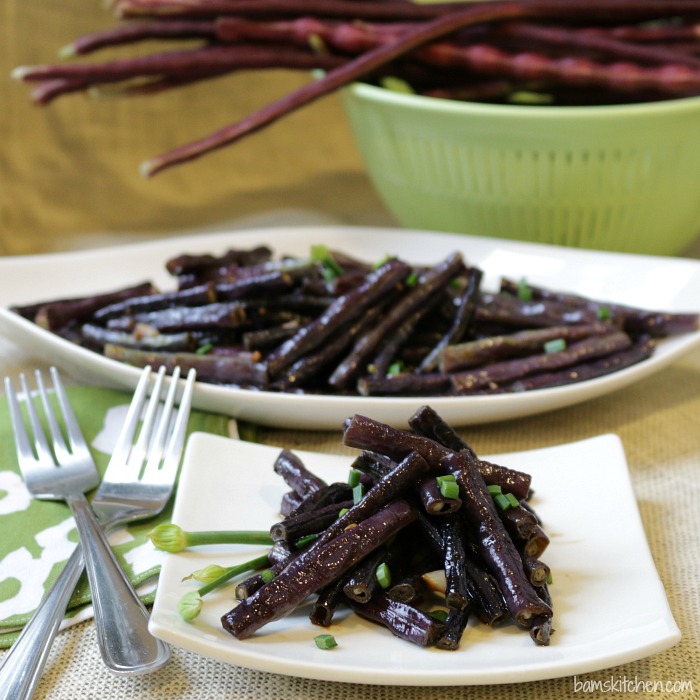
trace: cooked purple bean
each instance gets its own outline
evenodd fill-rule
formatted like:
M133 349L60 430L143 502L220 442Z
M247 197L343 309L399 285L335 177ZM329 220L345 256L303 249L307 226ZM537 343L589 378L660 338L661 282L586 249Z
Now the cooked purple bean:
M421 362L418 368L419 373L433 372L438 366L444 351L450 346L460 341L471 324L476 310L476 306L483 274L481 270L471 267L468 271L467 282L456 307L452 323L447 331Z
M316 348L338 329L358 317L377 300L408 275L410 268L403 262L393 259L382 265L379 269L368 274L363 284L335 300L326 311L271 353L267 358L268 370L272 376L277 375L306 353Z
M160 310L135 313L127 316L111 319L107 324L108 328L124 330L130 330L137 324L143 323L164 332L171 332L195 330L240 328L247 319L245 308L238 302L219 302L193 307L187 306L171 307Z
M568 343L577 341L590 336L610 333L611 325L601 322L590 324L557 326L519 331L508 334L488 337L445 347L440 357L439 365L440 371L449 373L494 362L499 360L542 352L545 343L555 340L562 340Z
M402 602L409 603L416 603L421 600L426 590L425 582L420 574L414 574L401 579L387 590L387 595Z
M368 556L361 562L348 574L343 587L343 591L346 597L352 601L363 604L368 603L373 596L374 592L378 590L379 584L376 575L377 567L384 561L387 556L387 551L386 547L381 547Z
M596 311L583 308L573 308L563 303L552 300L525 300L506 294L482 294L475 312L475 319L478 323L501 324L509 327L524 328L533 328L574 324L590 324L599 320Z
M427 513L434 515L447 515L455 512L459 510L461 506L461 498L446 498L440 490L436 480L434 476L430 475L422 479L417 487L423 506Z
M591 299L582 296L564 292L549 290L541 287L528 285L528 290L534 299L551 300L565 304L575 308L581 308L595 313L599 316L622 317L622 326L626 331L636 334L648 334L654 337L663 337L671 335L696 331L700 329L700 315L696 313L673 313L643 309L621 304ZM500 282L502 290L515 295L520 285L512 280L504 279Z
M40 302L29 305L10 307L18 314L33 321L38 325L50 331L56 331L70 324L77 323L89 319L96 311L104 306L127 298L146 295L156 291L153 285L149 282L144 282L132 286L106 293L88 296Z
M611 354L629 347L632 342L629 336L622 332L615 332L600 336L593 336L576 342L557 352L546 352L532 356L494 363L475 369L451 374L450 378L455 392L461 394L468 394L484 387L499 386L536 373L560 369Z
M559 371L539 373L526 378L518 379L508 386L506 390L519 392L529 390L562 386L604 376L630 366L634 365L651 356L656 346L656 341L648 336L642 336L628 348L586 363L577 364L573 366Z
M327 627L331 624L335 611L340 600L344 600L343 595L343 586L344 580L341 576L333 582L322 588L318 593L316 600L312 603L312 607L309 616L311 623L320 626Z
M536 516L529 510L521 505L498 511L504 525L512 538L516 537L521 540L527 540L532 534L539 523Z
M420 308L428 304L430 299L440 292L451 279L464 270L464 265L461 255L454 253L441 263L429 269L407 293L388 310L379 323L357 340L352 350L341 364L336 369L328 380L330 385L336 388L346 388L357 376L365 373L366 366L381 342L394 332L398 326Z
M434 473L441 474L441 458L454 452L432 439L401 430L362 415L357 414L347 421L342 439L346 446L374 452L382 452L393 459L400 460L412 451L416 451L427 461ZM500 485L503 489L511 492L520 499L527 497L531 480L529 475L497 465L479 460L479 471L488 485Z
M463 609L459 609L453 608L449 610L444 623L444 628L441 634L435 641L435 646L441 649L452 651L458 648L470 617L470 607Z
M502 592L511 617L520 625L529 627L536 616L552 616L552 610L539 598L524 572L521 557L501 521L491 496L474 460L465 452L448 454L443 460L444 468L455 476L463 496L465 518L481 554L491 573L496 579Z
M114 318L147 312L166 309L172 306L199 306L212 303L218 300L212 284L205 284L183 290L178 290L171 292L155 292L140 296L131 297L103 306L93 314L93 319L99 323L104 323Z
M284 517L291 515L301 504L304 500L294 491L290 491L283 494L280 504L280 514Z
M294 319L277 326L244 332L241 337L244 348L249 351L257 351L267 350L278 345L283 341L293 336L299 330L300 324L299 319Z
M289 565L274 578L223 616L222 621L224 628L239 639L245 639L268 623L286 616L302 602L307 596L324 587L352 568L356 563L380 546L396 533L415 520L415 512L406 500L396 500L387 506L320 546L312 548L291 561Z
M278 455L273 465L274 472L281 476L285 482L289 487L303 498L307 496L311 493L319 490L328 485L325 481L310 471L298 455L292 451L287 449L282 449Z
M546 584L550 575L550 568L543 562L535 557L525 556L523 559L523 563L524 569L532 584L536 589Z
M249 353L242 352L232 356L178 352L173 353L146 351L107 344L104 348L105 356L138 367L163 365L170 374L177 365L185 372L192 368L196 368L198 379L209 383L264 388L267 384L266 368Z
M369 375L359 378L357 384L358 392L364 396L412 395L414 396L443 395L451 392L451 375L439 373L417 374L413 372L387 376L377 376Z
M290 515L281 521L273 524L270 529L270 537L275 541L281 541L292 543L307 535L316 534L324 530L334 521L338 518L340 512L345 509L349 509L353 504L352 499L322 506L309 511L299 512Z
M432 645L443 635L444 624L428 614L410 604L399 601L381 592L377 594L367 603L360 604L351 601L350 605L360 616L371 621L381 624L398 637L424 647Z
M538 558L544 553L550 542L550 538L543 529L541 525L537 525L530 534L525 541L515 543L522 549L523 556L528 557Z
M197 343L192 333L187 332L171 333L161 333L154 330L150 332L149 328L136 328L134 333L107 329L101 326L90 323L86 323L80 326L80 330L86 345L93 348L98 347L101 351L105 344L118 345L140 349L174 352L191 351L196 349Z
M531 476L523 472L501 466L479 458L465 440L429 405L423 405L408 420L409 425L417 434L435 441L449 449L458 452L465 449L476 460L481 474L487 484L499 484L504 492L510 492L520 500L527 498L530 490Z

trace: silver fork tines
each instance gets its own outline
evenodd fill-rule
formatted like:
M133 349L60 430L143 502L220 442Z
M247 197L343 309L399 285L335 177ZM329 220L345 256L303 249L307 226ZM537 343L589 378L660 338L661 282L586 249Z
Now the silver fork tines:
M7 377L5 384L17 445L18 456L28 489L38 488L35 474L43 472L49 480L41 482L41 497L66 499L82 521L93 517L91 529L80 524L81 547L77 548L8 653L0 670L0 700L18 700L31 697L71 595L83 568L83 551L92 592L98 641L103 659L110 670L119 674L135 674L156 670L169 659L169 647L148 633L148 614L107 544L105 532L121 524L158 514L168 502L175 483L185 439L195 377L194 370L189 371L179 403L175 409L180 372L176 367L169 382L166 397L160 400L165 382L165 367L156 374L150 393L151 371L147 366L142 373L110 462L100 485L93 497L91 510L81 490L77 496L72 490L89 482L92 489L98 478L90 472L91 456L79 429L57 372L51 369L54 387L64 423L65 439L51 406L41 375L37 372L37 384L51 437L51 445L47 440L24 378L20 378L26 401L34 443L26 432L18 399ZM68 474L66 463L82 465L70 467L82 476L68 479L71 485L68 490L49 477ZM84 529L90 529L90 537L82 535ZM103 554L106 562L96 563ZM102 543L103 551L93 541Z

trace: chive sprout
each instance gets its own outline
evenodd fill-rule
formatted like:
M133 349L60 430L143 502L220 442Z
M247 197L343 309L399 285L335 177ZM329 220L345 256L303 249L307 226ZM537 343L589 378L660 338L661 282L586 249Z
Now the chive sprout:
M173 523L162 523L152 530L146 535L157 549L172 553L180 552L189 547L201 545L226 544L254 544L271 545L273 542L267 531L207 531L189 532L184 530L179 526Z
M194 620L199 614L201 610L203 596L214 590L237 576L259 568L268 565L269 561L267 553L243 563L226 569L222 569L223 573L199 588L195 591L191 591L182 596L177 606L179 614L188 622Z

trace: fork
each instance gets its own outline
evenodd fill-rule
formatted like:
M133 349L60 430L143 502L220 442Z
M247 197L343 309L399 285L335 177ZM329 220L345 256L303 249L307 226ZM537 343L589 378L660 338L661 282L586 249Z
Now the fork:
M175 368L164 404L159 404L165 369L161 367L157 375L144 413L151 371L148 367L142 373L115 449L100 486L93 498L92 507L101 523L97 530L106 532L121 524L158 514L169 500L178 470L190 409L195 373L190 371L184 386L179 409L173 420L173 413L180 368ZM83 569L83 551L78 546L8 653L0 670L0 699L31 698L72 593ZM127 583L128 597L96 597L93 589L95 619L101 651L107 667L117 674L145 673L161 667L169 658L168 646L151 636L147 629L148 615L118 564L121 579ZM10 382L6 380L8 402L17 404ZM123 606L125 599L134 611L133 619L126 616ZM57 374L54 381L58 394L64 393ZM138 438L134 438L143 413L143 420Z

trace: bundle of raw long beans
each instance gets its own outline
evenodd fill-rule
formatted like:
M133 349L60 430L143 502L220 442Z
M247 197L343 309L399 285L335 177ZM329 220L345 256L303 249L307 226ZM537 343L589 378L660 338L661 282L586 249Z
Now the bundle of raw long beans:
M157 39L184 41L184 48L101 62L18 67L13 74L19 79L34 83L33 100L44 105L61 95L83 91L97 92L109 83L111 93L152 94L239 71L280 68L305 71L322 70L322 76L240 120L211 134L146 161L141 168L146 177L235 142L327 94L358 80L383 83L390 77L418 93L442 97L507 102L525 94L556 104L580 104L647 101L700 95L700 0L501 0L467 3L415 4L406 0L112 0L111 9L121 23L112 29L79 38L61 52L65 57L82 56L103 48Z

